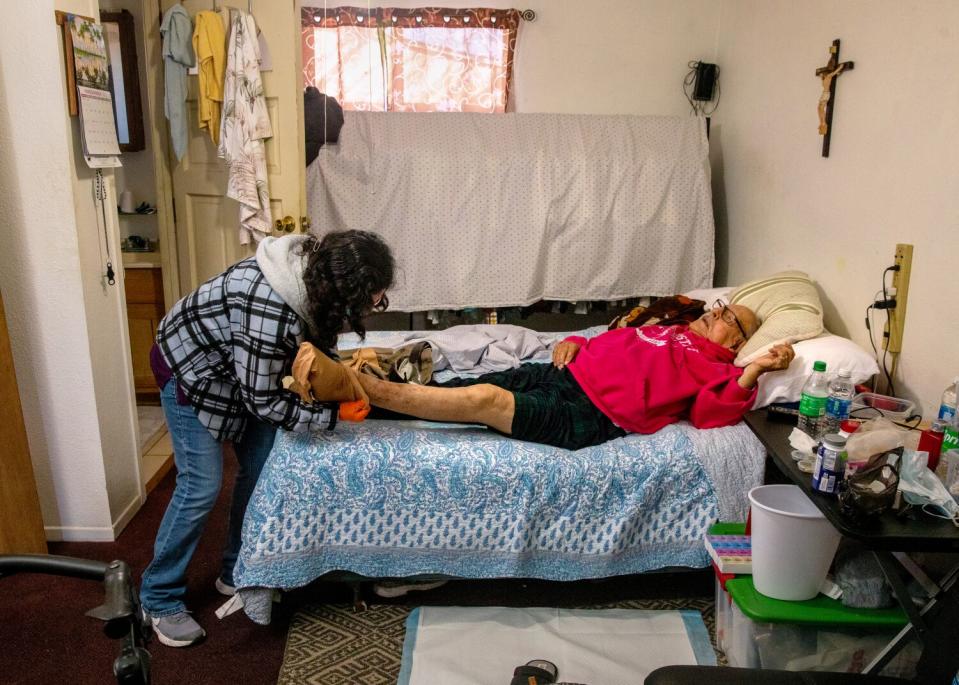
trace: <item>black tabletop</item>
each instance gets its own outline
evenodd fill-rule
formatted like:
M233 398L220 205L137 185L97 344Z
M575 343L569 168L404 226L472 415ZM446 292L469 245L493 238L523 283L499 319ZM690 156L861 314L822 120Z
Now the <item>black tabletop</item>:
M953 523L913 510L907 517L901 517L892 512L885 513L868 527L858 526L840 513L836 497L813 491L811 485L812 475L801 472L790 454L792 450L787 438L794 426L780 421L768 420L766 410L756 410L747 414L744 420L764 445L777 466L789 479L803 490L842 535L861 542L870 549L907 552L912 551L940 552L959 551L959 529Z

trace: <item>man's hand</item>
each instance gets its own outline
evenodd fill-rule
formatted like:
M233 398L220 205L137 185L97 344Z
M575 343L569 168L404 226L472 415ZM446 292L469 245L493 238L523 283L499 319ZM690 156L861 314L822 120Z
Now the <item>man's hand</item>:
M766 372L787 369L795 355L793 347L789 344L781 344L773 347L764 355L756 359L747 366L739 379L739 385L745 389L751 389L756 383L759 376Z
M560 341L554 348L552 355L552 362L557 368L562 369L574 359L581 347L579 344L569 341Z

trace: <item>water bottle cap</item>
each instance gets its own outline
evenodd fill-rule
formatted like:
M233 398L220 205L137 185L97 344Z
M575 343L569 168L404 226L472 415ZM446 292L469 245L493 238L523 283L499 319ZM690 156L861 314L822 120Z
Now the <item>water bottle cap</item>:
M813 370L819 372L823 372L827 369L825 361L815 361L813 366Z
M843 377L850 377L851 379L851 370L850 370L846 368L840 368L837 373L838 376Z

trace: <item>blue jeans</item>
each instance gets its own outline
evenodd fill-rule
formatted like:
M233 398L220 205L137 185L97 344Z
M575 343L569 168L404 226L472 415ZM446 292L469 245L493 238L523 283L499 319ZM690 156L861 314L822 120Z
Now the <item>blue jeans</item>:
M222 446L199 421L191 405L177 405L175 381L170 380L161 391L161 402L172 441L177 474L174 492L160 525L155 542L153 559L143 574L140 593L142 605L151 616L160 617L178 613L186 609L183 600L186 590L186 572L208 517L216 502L222 482L223 458ZM232 573L239 552L243 519L247 503L273 445L277 429L249 415L244 435L234 445L239 467L234 488L230 513L228 537L220 577L227 584L233 585Z

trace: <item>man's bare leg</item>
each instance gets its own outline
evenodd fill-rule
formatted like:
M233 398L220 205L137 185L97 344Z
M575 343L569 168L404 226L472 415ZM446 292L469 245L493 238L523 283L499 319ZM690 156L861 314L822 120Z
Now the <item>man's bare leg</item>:
M371 405L428 420L484 424L506 434L510 434L515 407L513 394L507 390L488 384L451 388L434 387L384 381L367 374L358 374L359 380L369 397Z

